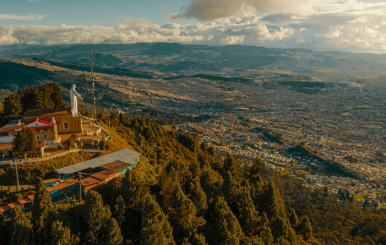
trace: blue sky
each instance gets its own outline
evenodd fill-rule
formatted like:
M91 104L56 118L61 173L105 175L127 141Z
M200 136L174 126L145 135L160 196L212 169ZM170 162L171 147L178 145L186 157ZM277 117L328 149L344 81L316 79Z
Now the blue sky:
M44 45L90 43L106 43L167 42L176 42L188 44L227 45L249 45L279 48L303 48L319 51L323 50L380 53L386 53L386 0L236 0L71 0L0 0L0 45L25 44Z
M12 0L1 0L0 14L9 14L25 16L28 15L41 15L45 17L41 20L32 20L30 21L6 19L8 20L0 20L0 25L18 25L22 24L29 25L40 25L59 26L60 24L71 25L80 25L91 26L95 25L102 26L107 26L112 22L122 17L129 16L136 18L145 18L156 24L163 25L171 21L166 19L170 14L180 11L182 6L189 4L188 0L96 0L44 0L40 1ZM181 19L173 22L182 23L195 23L198 21L192 20L185 20Z

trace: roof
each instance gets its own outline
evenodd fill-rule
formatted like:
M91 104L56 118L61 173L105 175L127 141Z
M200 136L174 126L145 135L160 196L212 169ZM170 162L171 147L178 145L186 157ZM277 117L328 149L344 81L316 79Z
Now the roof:
M92 168L96 168L111 162L117 161L133 163L139 158L140 154L128 149L124 149L104 156L99 157L83 162L69 166L60 169L56 169L55 171L60 174L70 174L78 172L87 169Z
M51 122L47 120L40 118L37 118L33 119L25 123L27 125L28 125L34 122L37 122L49 125L51 125Z
M22 128L26 125L18 125L14 126L6 127L0 129L0 132L5 132L14 131Z
M5 212L11 209L9 206L5 205L0 207L0 212Z
M26 198L30 199L32 202L34 199L34 194L29 194L31 195L27 195Z
M24 117L38 117L44 115L53 115L66 114L70 114L70 113L69 109L65 108L59 108L55 109L46 109L34 110L28 111L23 114Z
M0 150L8 150L13 149L14 144L12 143L0 143Z
M60 181L60 179L58 178L55 178L51 179L43 180L44 183L48 183Z
M113 176L117 174L117 172L106 170L99 172L92 175L90 177L96 178L102 180L103 180L111 176Z
M58 185L46 188L47 192L50 193L56 190L61 189L66 187L66 185L65 185L61 183L62 184L58 184Z
M28 201L23 198L24 199L17 200L19 201L16 201L22 205L26 204L27 203L31 201Z
M119 161L113 161L115 162L108 163L101 166L99 167L106 169L114 171L120 171L127 168L128 167L126 163ZM129 165L131 165L130 163Z
M86 187L92 185L96 184L102 181L100 180L92 177L88 177L84 179L82 179L82 186Z

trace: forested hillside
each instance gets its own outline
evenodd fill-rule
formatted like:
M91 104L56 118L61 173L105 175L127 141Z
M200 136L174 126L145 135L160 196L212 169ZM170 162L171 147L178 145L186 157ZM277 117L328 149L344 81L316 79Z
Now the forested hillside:
M166 131L162 126L147 118L135 118L131 120L125 116L112 114L112 139L109 146L117 148L121 142L140 152L142 147L143 157L138 165L124 177L116 179L88 194L82 203L77 196L65 203L53 204L45 193L40 178L36 178L37 188L32 214L25 214L17 209L9 222L0 217L0 237L4 239L0 244L40 244L226 244L386 244L384 229L386 216L372 207L358 207L348 201L338 201L336 197L328 196L328 190L318 191L309 191L300 181L268 171L260 161L255 161L253 167L241 167L239 157L230 155L223 158L217 155L213 149L199 143L193 136L173 131ZM99 115L102 124L108 123L106 115Z

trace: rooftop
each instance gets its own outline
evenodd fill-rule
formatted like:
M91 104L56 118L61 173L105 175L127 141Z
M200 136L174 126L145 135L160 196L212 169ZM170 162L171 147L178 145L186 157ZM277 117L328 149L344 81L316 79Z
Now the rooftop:
M56 115L63 114L70 114L70 110L66 108L59 108L55 109L46 109L34 110L28 111L23 114L24 117L38 117L43 115L46 116Z
M140 154L128 149L124 149L101 157L96 158L83 162L69 166L59 169L57 169L54 171L60 174L70 174L82 171L91 168L95 168L100 167L103 165L117 161L123 162L127 162L131 164L134 164L137 159L139 158Z

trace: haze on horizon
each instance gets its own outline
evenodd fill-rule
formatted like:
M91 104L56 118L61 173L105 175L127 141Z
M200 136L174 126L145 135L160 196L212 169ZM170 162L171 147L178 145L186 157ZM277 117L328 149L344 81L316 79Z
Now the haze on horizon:
M25 44L41 44L45 45L62 44L127 44L141 42L176 42L186 44L225 45L251 45L272 48L302 48L320 51L326 50L371 53L386 53L386 1L328 0L296 0L292 1L280 0L265 1L261 0L182 0L158 0L117 0L111 1L93 0L76 1L16 0L3 3L0 12L0 45Z

